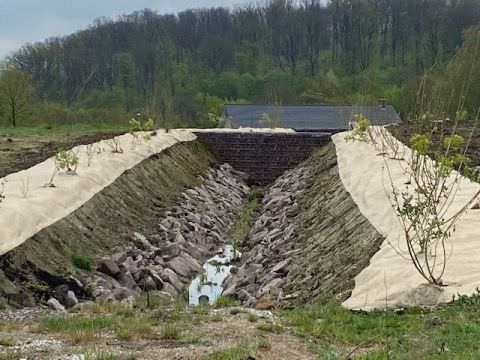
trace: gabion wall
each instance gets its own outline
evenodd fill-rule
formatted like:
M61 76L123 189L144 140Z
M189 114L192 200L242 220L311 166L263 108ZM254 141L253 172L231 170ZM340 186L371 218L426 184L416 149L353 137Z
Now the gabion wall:
M331 133L269 133L247 132L241 133L223 132L196 132L197 136L201 141L205 142L220 161L228 163L237 170L245 172L250 175L249 183L265 186L271 183L285 172L307 159L315 148L326 144L330 142Z

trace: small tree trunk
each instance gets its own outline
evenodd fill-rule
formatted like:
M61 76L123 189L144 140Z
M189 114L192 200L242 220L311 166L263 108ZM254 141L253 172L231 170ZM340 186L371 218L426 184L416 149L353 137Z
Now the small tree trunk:
M16 127L17 123L16 118L16 110L15 101L12 101L11 106L11 116L12 126L15 127Z

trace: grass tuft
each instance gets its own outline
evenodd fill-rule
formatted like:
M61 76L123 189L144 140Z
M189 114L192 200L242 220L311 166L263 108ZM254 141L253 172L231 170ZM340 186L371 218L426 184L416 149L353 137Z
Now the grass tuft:
M72 262L75 267L81 270L90 271L92 270L92 260L90 257L83 255L74 253L71 257L72 258Z

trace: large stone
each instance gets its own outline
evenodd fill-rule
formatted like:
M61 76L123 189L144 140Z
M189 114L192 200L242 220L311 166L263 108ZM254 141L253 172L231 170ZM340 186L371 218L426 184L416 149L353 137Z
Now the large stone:
M134 297L136 293L131 290L124 287L121 287L119 288L114 289L112 294L116 301L123 301Z
M117 279L118 281L122 286L127 288L133 290L137 289L137 285L131 273L127 271L127 272L122 273L118 274Z
M106 257L101 259L99 263L98 270L99 271L103 273L114 277L115 276L121 271L113 259L108 257Z
M58 300L54 298L50 298L47 302L47 305L52 309L57 312L64 313L66 313L66 309L65 308Z
M193 274L201 270L201 265L193 258L189 255L185 253L171 260L166 265L176 273L186 278L190 278Z
M275 278L270 281L263 286L259 291L256 298L261 297L266 295L275 296L279 294L282 286L284 284L284 280L279 278Z
M151 244L144 235L140 234L141 233L134 232L133 237L133 241L136 246L141 249L145 251L150 252L154 250L153 246Z
M284 274L289 272L288 271L290 263L290 259L286 259L278 263L272 268L271 272L280 273Z
M74 292L72 291L68 291L65 298L64 303L67 308L71 308L78 304L78 300Z
M176 273L172 270L168 268L166 268L159 274L162 280L171 284L175 289L179 291L183 288L183 284L182 282Z

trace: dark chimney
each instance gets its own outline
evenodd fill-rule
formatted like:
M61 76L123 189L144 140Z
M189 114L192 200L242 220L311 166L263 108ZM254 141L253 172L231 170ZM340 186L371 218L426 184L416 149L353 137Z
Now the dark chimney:
M378 106L382 108L382 110L385 110L387 107L387 99L379 99L378 102Z

